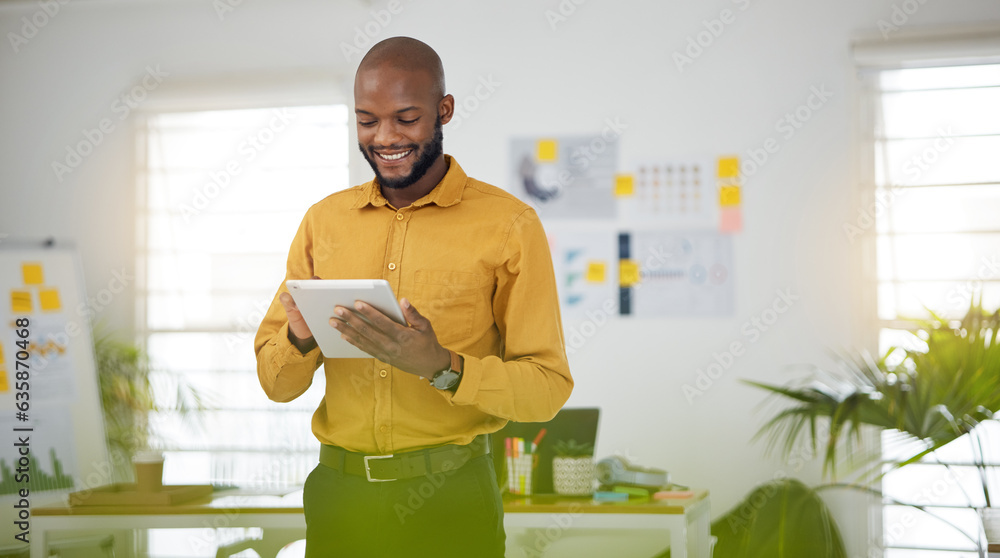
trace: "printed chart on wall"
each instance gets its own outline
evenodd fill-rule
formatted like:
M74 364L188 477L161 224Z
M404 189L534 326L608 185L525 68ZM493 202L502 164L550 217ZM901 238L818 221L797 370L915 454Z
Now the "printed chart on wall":
M4 246L0 251L0 407L0 429L4 442L0 451L0 497L9 496L27 488L34 499L40 493L72 490L86 471L81 470L81 463L95 464L106 460L106 455L89 325L85 316L73 310L81 307L82 288L76 252L68 248ZM30 475L20 474L25 456L30 460Z
M596 135L552 138L512 138L511 143L511 161L513 193L536 208L543 221L551 219L615 219L617 214L614 186L617 158L617 144Z
M719 220L719 206L717 199L714 160L711 156L698 159L650 161L636 165L632 174L620 175L616 180L615 192L619 202L620 217L633 226L649 225L674 230L715 229Z
M609 226L606 230L580 230L564 226L553 225L546 228L553 260L562 317L565 322L599 319L594 316L607 317L617 314L618 270L615 230Z
M733 252L731 235L712 232L633 231L620 233L619 238L620 280L620 314L641 317L715 317L732 315L734 311L734 293L732 271Z

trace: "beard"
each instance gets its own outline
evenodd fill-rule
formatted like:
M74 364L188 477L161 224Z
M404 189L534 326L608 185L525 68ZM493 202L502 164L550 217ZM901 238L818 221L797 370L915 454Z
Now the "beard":
M358 147L364 157L371 167L380 186L391 189L404 189L421 179L431 167L437 158L443 154L443 133L441 120L439 115L435 121L433 137L427 142L419 146L414 144L408 147L416 150L418 158L414 164L409 174L396 178L386 178L380 172L375 158L378 157L370 146L367 150L359 141ZM398 149L402 146L390 146Z

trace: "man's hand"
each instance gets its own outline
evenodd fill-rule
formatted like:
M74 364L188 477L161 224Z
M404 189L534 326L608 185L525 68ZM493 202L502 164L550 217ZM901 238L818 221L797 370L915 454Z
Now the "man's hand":
M428 319L423 316L404 298L400 301L404 316L410 326L401 325L370 305L360 301L356 302L354 309L337 306L329 323L341 333L341 337L365 352L380 360L407 372L430 379L435 373L449 367L451 360L451 353L439 343Z
M310 329L301 314L290 293L286 292L279 295L279 301L285 309L289 325L288 332L289 341L304 354L308 352L317 346ZM319 279L319 277L313 276L313 279Z

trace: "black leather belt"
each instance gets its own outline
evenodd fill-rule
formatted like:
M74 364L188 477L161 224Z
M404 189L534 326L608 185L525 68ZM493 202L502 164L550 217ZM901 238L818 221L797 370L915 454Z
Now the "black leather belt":
M319 461L322 465L354 475L366 477L369 482L381 482L412 478L453 471L461 467L471 459L490 453L489 435L479 435L468 445L447 445L421 450L393 455L368 455L348 451L339 447L325 444L321 446Z

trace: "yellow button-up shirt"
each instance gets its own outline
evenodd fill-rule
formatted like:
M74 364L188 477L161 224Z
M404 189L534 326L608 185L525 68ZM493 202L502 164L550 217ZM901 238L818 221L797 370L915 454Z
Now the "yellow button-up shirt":
M551 256L542 226L533 208L501 189L468 177L453 158L445 156L449 166L446 176L432 191L406 208L392 208L374 181L329 195L308 210L292 242L287 261L286 279L386 279L398 298L408 298L417 311L429 319L440 343L464 357L463 377L457 391L438 390L423 379L374 359L324 359L318 347L303 355L288 340L287 316L277 297L287 290L283 282L257 332L255 344L260 384L271 400L288 402L305 392L321 362L326 376L326 393L311 421L314 434L321 442L364 453L385 454L450 443L467 444L477 435L498 430L509 420L530 422L550 420L567 400L574 384L567 364Z

